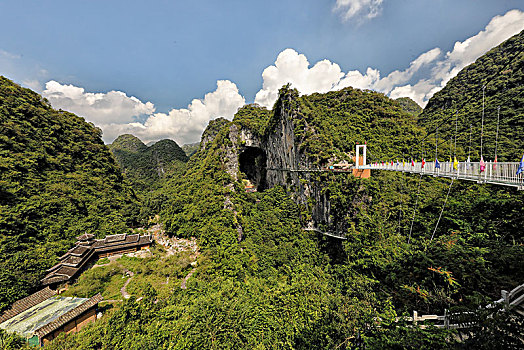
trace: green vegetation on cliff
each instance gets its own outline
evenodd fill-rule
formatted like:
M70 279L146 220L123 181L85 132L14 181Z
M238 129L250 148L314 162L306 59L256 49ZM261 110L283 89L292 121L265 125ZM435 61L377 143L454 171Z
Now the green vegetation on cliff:
M382 94L348 88L340 91L302 96L285 85L272 111L252 104L241 108L232 122L222 118L211 122L203 135L199 150L189 160L183 174L166 178L152 199L168 233L183 237L197 237L201 251L197 267L184 290L175 285L171 292L145 284L138 289L142 298L132 298L107 310L102 320L75 334L63 335L49 345L49 349L253 349L277 348L300 349L366 348L371 349L522 348L521 330L524 318L512 310L478 309L499 298L501 289L509 290L522 282L524 246L522 228L523 191L490 185L456 181L451 188L449 199L444 202L451 180L377 171L368 179L355 178L347 174L321 173L301 176L299 183L292 186L287 182L258 193L246 193L238 165L238 151L245 147L239 137L239 128L266 141L268 137L293 139L287 145L313 166L325 165L334 158L350 158L356 143L367 141L372 161L422 153L424 145L417 144L435 125L440 115L438 102L445 94L436 94L423 114L418 117ZM447 310L464 312L479 321L460 342L457 331L417 327L405 322L396 322L396 317L417 311L421 314L442 314ZM314 206L328 206L331 221L340 224L325 229L341 229L348 239L343 241L302 229L310 220ZM91 288L90 293L100 291L107 296L113 295L96 273L86 275L74 288ZM313 197L301 206L291 199L306 191L318 190L330 204L316 203ZM280 123L290 124L294 135L273 135ZM129 137L126 147L145 149ZM161 259L143 263L145 274L151 264L162 264ZM522 75L517 75L511 86L522 86ZM456 90L451 97L457 99L465 93ZM471 91L476 90L483 81L471 84ZM174 274L180 278L184 269L175 269ZM523 103L518 96L515 103L521 108ZM512 48L507 55L516 59ZM520 35L507 42L519 41ZM499 60L508 61L502 53Z
M203 252L195 274L188 280L188 290L174 288L171 297L159 297L154 289L144 291L142 301L130 300L108 312L104 319L77 335L64 336L49 347L135 349L142 348L288 348L292 349L331 348L349 348L365 344L369 349L398 348L453 348L458 345L451 331L415 327L394 321L396 316L417 310L421 313L443 313L445 308L465 308L470 311L497 297L500 289L514 287L523 268L518 258L523 253L517 209L524 204L522 195L511 190L466 183L456 186L435 238L431 239L448 180L423 179L410 242L409 231L419 177L377 172L369 179L359 179L344 175L320 175L310 186L322 186L329 194L333 215L348 222L347 242L301 230L308 210L293 202L289 195L296 189L278 186L260 193L245 193L242 182L228 172L234 140L230 138L235 123L249 129L250 121L257 121L252 133L271 133L272 124L284 114L292 116L297 140L305 153L320 161L326 158L319 150L328 146L334 154L351 151L356 140L361 134L374 140L376 156L381 157L403 149L404 143L413 141L412 132L424 132L421 127L410 126L415 119L382 95L350 89L335 93L299 97L295 91L284 88L265 125L255 118L258 114L268 117L266 111L253 106L245 108L233 122L222 119L212 122L204 134L201 149L189 160L185 176L170 178L163 187L164 200L161 215L167 231L182 237L196 236ZM479 337L489 333L473 330L466 343L489 349L503 340L515 345L510 331L502 337L495 332L481 342ZM396 134L399 143L392 149L386 146ZM501 323L514 327L517 321L504 319ZM342 108L356 112L342 114ZM374 129L382 137L372 136Z
M423 109L414 101L411 98L407 97L400 97L402 98L398 98L394 101L397 101L400 105L403 110L412 115L416 117L420 115L422 113Z
M0 76L0 310L38 287L46 269L57 263L57 257L71 247L75 237L85 232L93 233L99 236L124 231L134 223L138 208L135 196L131 189L123 184L121 172L108 149L101 140L101 131L74 114L51 108L48 102L39 95Z
M483 154L485 159L493 160L495 155L496 136L498 108L500 107L500 120L497 152L499 161L518 161L522 156L524 145L524 87L524 31L523 31L494 48L457 74L445 87L431 98L420 117L419 123L428 130L434 130L436 126L442 124L439 130L439 135L447 141L455 132L455 110L458 110L458 128L457 145L463 148L466 153L462 155L466 158L469 147L471 126L471 159L477 161L480 157L480 140L482 125L482 104L483 89L485 85ZM449 147L445 150L449 153Z
M161 140L148 147L143 142L133 135L127 134L119 136L109 147L123 171L125 175L137 190L143 191L150 190L156 186L158 186L163 178L175 172L187 162L188 158L183 150L172 140Z

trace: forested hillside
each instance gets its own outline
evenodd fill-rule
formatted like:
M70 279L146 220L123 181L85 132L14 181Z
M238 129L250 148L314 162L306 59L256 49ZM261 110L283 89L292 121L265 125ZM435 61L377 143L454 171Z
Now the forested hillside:
M483 155L485 159L494 160L497 131L497 119L500 115L497 156L499 161L519 161L522 156L524 145L524 49L524 31L523 31L494 48L464 69L455 77L449 81L445 87L431 98L420 117L419 123L429 130L433 130L439 125L439 134L443 139L448 140L455 135L455 118L458 118L457 145L463 149L460 155L464 159L470 154L472 161L480 159L480 140L482 132L483 92L484 87L484 110ZM450 152L449 142L442 147L442 153L448 156ZM471 152L469 152L470 146L471 135Z
M46 269L57 263L57 257L69 249L75 237L85 232L93 233L99 236L127 230L128 226L133 225L138 212L137 201L131 189L123 184L123 177L109 150L102 142L100 130L76 115L64 111L52 109L47 101L39 95L0 76L0 309L23 297L39 286L39 281Z
M289 171L290 167L319 169L339 160L351 160L356 144L367 141L370 161L390 160L422 154L431 142L420 143L444 117L445 101L474 93L449 89L435 95L419 117L409 101L394 101L379 93L349 88L332 92L302 96L288 85L281 88L278 99L271 110L255 105L243 106L231 122L221 117L211 122L202 136L199 149L175 175L167 177L142 200L142 212L157 213L168 234L188 238L196 236L201 253L184 290L176 286L168 296L145 283L129 300L104 306L104 318L76 334L62 335L46 347L50 349L376 349L522 349L523 317L513 311L483 308L500 297L500 290L509 290L524 282L522 215L524 192L510 188L459 181L401 173L375 171L368 180L344 173ZM117 205L112 217L100 208L99 234L110 224L123 228L122 205L133 205L119 173L95 129L68 113L53 111L35 94L6 82L38 108L16 109L27 104L14 102L2 116L26 144L28 160L33 152L46 155L27 163L5 151L13 165L5 170L1 189L29 209L46 202L31 199L42 192L24 193L32 187L23 174L45 174L45 179L35 178L45 190L55 171L62 181L51 184L61 189L72 170L87 172L97 185L105 186L96 201L86 203L85 217L76 213L73 198L93 190L89 182L72 197L47 194L53 210L63 210L59 204L66 201L69 212L60 214L74 222L67 234L84 224L90 229L91 207L105 203ZM58 151L46 152L52 132L40 135L26 115L38 115L45 127L64 117L63 124L76 123L91 136L84 139L83 164L72 161L79 155L61 156L76 165L71 169L47 170ZM455 330L417 327L396 318L411 313L427 314L462 313L477 323L461 335ZM2 240L2 248L19 245L7 236L23 225L42 233L39 239L57 252L55 227L66 223L53 215L50 222L30 216L19 222L14 211ZM112 150L124 151L127 175L134 169L159 169L155 166L133 166L144 161L139 155L150 149L129 134L114 142ZM521 34L501 45L512 49L491 51L475 63L486 62L478 74L495 66L514 65L516 46L522 48ZM522 151L521 140L503 142L507 158ZM313 223L323 230L345 235L344 240L303 229ZM450 84L462 78L472 92L487 82L475 78L471 83L462 72ZM523 80L521 73L513 75L503 92L521 88ZM32 137L23 133L22 125L32 128L42 149L31 145ZM516 111L522 108L522 99L503 96ZM262 184L257 192L246 192L246 179ZM518 128L520 119L505 114L508 125ZM2 202L2 210L11 213L12 204ZM441 131L447 141L452 123ZM18 256L5 253L13 267ZM34 271L29 263L17 272ZM144 267L134 273L153 274ZM8 115L25 122L10 123ZM65 153L75 150L74 145L68 144ZM43 247L33 238L31 247ZM45 254L36 248L31 254ZM105 164L104 173L95 171ZM47 112L56 117L48 121ZM460 143L463 154L468 147ZM67 131L58 135L67 139ZM281 166L280 171L268 166ZM93 147L98 155L89 153Z
M396 316L413 312L442 314L446 308L474 311L499 296L500 289L509 289L519 283L523 266L520 257L523 252L520 213L524 200L522 194L514 190L466 183L456 186L436 234L432 235L449 181L378 172L369 179L358 179L346 175L322 174L311 185L322 186L333 206L332 214L350 222L345 242L301 229L310 214L309 209L291 200L294 188L285 184L257 193L245 193L242 175L234 172L235 149L245 147L236 136L237 125L253 134L271 134L272 127L285 115L294 117L296 141L304 147L303 152L319 162L326 158L320 150L325 146L337 155L352 149L343 140L353 144L361 134L374 140L377 158L403 149L403 142L411 142L415 131L425 134L418 126L397 136L397 148L387 148L391 133L397 133L413 118L401 110L398 104L381 95L349 89L341 92L299 97L296 91L284 87L273 111L250 105L240 110L233 122L222 119L212 122L202 137L202 148L190 159L185 176L170 179L163 187L165 198L160 215L170 233L183 237L196 236L203 252L196 273L188 282L188 290L175 288L171 297L158 299L153 289L139 303L133 298L110 311L106 317L80 334L64 337L49 347L135 349L144 348L292 348L296 349L365 347L372 349L397 348L455 348L459 346L451 331L419 328L394 322ZM509 314L482 318L482 328L473 329L463 346L489 349L503 343L508 348L518 348L518 340L514 336L522 321ZM414 207L419 180L422 195ZM342 129L331 127L333 123L346 126ZM409 234L414 209L413 233ZM311 131L305 137L300 130Z
M189 157L196 153L197 152L200 145L200 142L196 142L194 143L188 144L184 144L182 147L183 150L186 154Z
M413 116L417 116L421 114L423 110L417 103L410 98L408 97L402 97L395 100L400 104L400 105L403 110L413 115Z
M162 179L177 170L177 168L183 167L188 158L185 153L175 141L166 139L159 141L148 147L141 140L134 136L129 134L125 134L118 137L109 147L123 171L125 175L136 189L140 191L150 191L159 185Z

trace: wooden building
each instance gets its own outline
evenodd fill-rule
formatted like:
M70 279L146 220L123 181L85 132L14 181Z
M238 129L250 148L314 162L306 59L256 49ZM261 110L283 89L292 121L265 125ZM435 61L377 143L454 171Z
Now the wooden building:
M99 293L91 298L61 297L48 287L43 289L29 296L14 303L11 308L0 315L0 328L10 332L14 332L25 338L30 345L41 346L53 339L59 334L63 332L69 333L77 331L97 319L97 310L98 304L103 298Z
M69 281L79 274L90 261L104 257L119 254L134 252L141 249L149 248L152 243L152 239L150 235L128 234L107 235L104 239L95 239L93 234L83 234L77 238L75 246L64 254L60 259L59 263L47 270L48 274L41 280L42 284L54 286Z

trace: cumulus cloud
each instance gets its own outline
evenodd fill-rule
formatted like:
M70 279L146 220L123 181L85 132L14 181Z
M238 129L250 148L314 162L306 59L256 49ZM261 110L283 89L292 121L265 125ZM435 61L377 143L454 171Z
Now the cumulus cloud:
M245 99L239 93L237 86L229 80L221 80L217 82L217 89L213 92L207 93L203 99L194 99L185 109L173 109L167 113L156 113L152 115L142 124L137 122L125 124L119 124L115 123L102 126L105 140L111 140L123 133L131 133L139 137L145 142L153 141L166 138L174 139L178 144L184 144L199 141L201 135L210 120L220 117L231 119L239 108L245 104Z
M524 29L524 11L512 10L503 15L494 17L485 28L477 34L463 41L457 41L451 50L445 53L439 48L434 48L423 53L414 60L404 70L396 70L384 76L378 69L368 67L364 73L354 69L344 73L338 64L327 60L322 60L311 65L306 56L291 49L286 49L280 53L273 64L264 69L262 74L263 82L262 88L255 96L255 103L271 108L278 97L278 90L288 82L302 94L322 93L350 86L361 89L370 89L384 93L393 98L410 97L422 106L453 77L463 68L495 46ZM83 88L51 81L46 83L43 95L48 98L54 107L69 110L84 117L103 129L105 142L110 142L120 134L131 133L139 137L145 142L154 141L164 138L173 139L181 144L198 141L209 121L218 117L232 118L237 109L245 104L245 98L240 94L236 85L229 80L219 80L215 91L207 93L203 99L195 99L185 108L173 109L166 113L156 113L155 106L150 102L143 102L118 90L105 93L86 92ZM345 8L348 18L364 13L372 16L379 11L382 1L364 0L353 1L347 0L338 0L337 5L340 10ZM25 80L25 85L38 87L38 80ZM6 53L0 50L0 64Z
M512 10L501 16L495 16L489 23L484 30L462 42L458 41L455 44L452 51L446 53L445 59L438 63L433 72L434 79L442 81L443 86L462 69L473 62L493 47L498 45L510 37L518 33L524 29L524 12L517 10Z
M313 67L309 68L310 64L305 55L297 53L294 49L286 49L279 54L274 64L266 68L262 73L263 83L263 88L255 95L255 103L268 107L272 107L278 96L278 90L284 85L289 83L303 94L309 94L315 92L323 93L332 90L344 75L338 64L325 60L316 63Z
M334 10L340 12L342 15L343 20L348 20L353 18L357 18L360 20L367 19L371 19L381 14L383 0L336 0Z
M371 89L388 93L397 85L406 83L422 67L434 61L441 54L440 49L437 48L424 53L414 60L405 71L394 71L384 78L380 78L380 71L369 67L364 75L357 70L350 71L345 75L338 64L325 60L318 62L310 68L310 64L305 55L297 53L294 49L286 49L279 54L274 64L266 68L263 72L263 88L256 94L255 103L271 108L278 96L278 89L288 83L302 94L310 94L314 92L324 93L328 91L341 89L350 86L362 89Z
M378 69L370 67L363 73L357 70L353 70L344 74L338 65L327 60L320 61L310 68L306 57L289 48L279 54L275 63L264 70L263 75L263 88L257 93L255 102L270 108L277 98L278 90L283 84L290 83L303 94L335 90L350 86L355 88L375 90L386 94L393 98L404 97L410 97L422 106L426 105L428 100L462 69L473 62L492 48L524 29L524 12L517 10L512 10L503 15L494 17L485 28L477 34L461 42L456 42L452 50L444 54L440 48L434 48L420 55L403 70L396 70L383 77ZM364 1L356 1L361 5L354 5L354 12L358 10ZM423 75L418 81L414 78Z
M512 36L517 34L524 29L524 12L517 10L512 10L503 15L494 17L481 32L461 42L457 40L452 50L443 55L439 47L422 54L410 64L409 68L403 71L394 71L381 80L379 72L369 67L364 75L357 71L348 73L338 86L342 87L349 86L376 90L388 94L393 98L402 97L410 97L422 106L426 105L428 100L438 91L444 87L450 79L457 75L459 71L493 48ZM411 77L424 66L430 67L429 76L415 82L410 82Z
M63 85L58 82L52 80L45 84L46 88L42 93L51 103L55 108L59 108L70 111L84 117L88 120L96 124L123 123L136 121L139 116L151 114L155 111L154 105L150 102L143 103L137 98L132 96L130 97L123 92L119 91L112 91L105 93L94 93L86 92L84 88L73 86L75 85Z
M111 142L119 135L126 133L132 133L146 142L167 138L173 139L180 144L195 142L199 140L202 132L210 120L220 117L231 119L238 109L245 104L245 99L239 94L237 86L232 82L225 80L217 81L217 89L213 92L207 93L203 99L194 99L187 108L179 109L173 109L167 113L155 113L155 106L150 102L144 103L135 97L128 97L125 93L118 91L112 91L105 93L96 93L86 92L83 88L70 85L63 85L55 81L48 82L43 94L55 108L61 108L75 113L94 123L102 129L104 141ZM138 120L139 116L143 116L144 122Z
M368 67L365 74L363 74L358 71L350 71L345 76L335 87L338 89L350 86L362 89L370 89L382 92L388 94L398 85L407 83L422 67L426 66L435 60L441 55L441 51L439 48L435 48L424 53L410 63L409 67L403 71L395 70L385 77L381 78L379 70Z

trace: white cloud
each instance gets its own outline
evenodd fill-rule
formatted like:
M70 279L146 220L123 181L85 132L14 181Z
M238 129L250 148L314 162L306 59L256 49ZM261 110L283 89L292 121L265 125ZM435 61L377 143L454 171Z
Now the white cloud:
M201 135L210 120L220 117L231 119L239 108L245 104L245 99L239 94L237 86L232 82L225 80L221 80L217 82L217 89L213 92L207 93L203 100L195 99L185 109L173 109L168 113L157 113L150 115L144 123L133 122L131 123L110 123L100 125L104 132L104 141L110 142L119 135L125 133L131 133L137 136L146 143L152 141L167 138L173 139L181 145L187 143L199 141Z
M266 68L262 73L263 81L263 87L256 95L255 102L263 106L271 108L278 96L278 90L284 85L289 83L303 94L310 94L314 92L318 92L322 93L332 90L344 75L338 65L327 60L323 60L316 63L313 67L309 68L309 63L305 55L299 54L294 49L286 49L279 54L274 64Z
M315 91L320 92L339 89L350 86L361 89L368 89L378 91L389 95L393 98L404 97L410 97L422 106L453 77L461 70L491 49L524 29L524 12L517 10L512 10L503 15L494 17L485 28L477 34L461 42L456 42L452 51L442 54L441 48L434 48L420 55L404 70L396 70L383 77L378 69L368 67L365 73L355 70L343 73L338 65L327 60L320 61L310 68L307 58L291 49L287 49L280 53L274 65L265 69L263 73L263 89L257 93L255 102L270 107L277 98L278 90L281 86L289 82L303 94L308 94ZM358 12L364 1L339 1L341 6L345 4L354 6L353 11ZM417 81L414 76L426 75Z
M336 0L336 4L334 10L342 13L343 20L348 20L352 18L357 18L360 20L367 19L371 19L381 14L383 0Z
M440 48L436 48L422 54L416 59L412 61L407 69L403 71L396 70L392 72L384 78L380 78L380 72L376 69L368 67L365 74L363 74L358 71L350 71L345 76L335 87L338 89L350 86L361 89L370 89L382 92L387 94L391 92L394 88L400 84L404 84L410 80L421 68L429 64L438 58L441 53Z
M272 107L278 96L278 89L288 83L302 94L310 94L314 92L324 93L328 91L341 89L350 86L361 89L371 89L386 93L391 92L396 85L407 83L420 68L434 61L442 52L437 48L424 53L414 60L405 71L394 71L384 78L380 78L380 73L377 69L367 68L365 75L356 70L344 74L338 64L325 60L316 63L313 67L309 68L310 64L305 56L292 49L286 49L279 54L274 65L267 67L262 74L263 80L263 87L256 95L255 102L263 106Z
M96 124L123 123L136 121L137 118L142 115L152 114L155 110L154 105L150 102L143 103L137 97L128 97L124 92L118 91L110 91L106 93L95 93L85 92L84 88L78 87L71 85L63 85L55 81L50 81L45 84L46 88L42 93L51 103L54 107L64 109L84 117L88 120Z
M446 53L445 59L438 63L432 73L434 80L441 80L442 87L462 69L473 62L492 48L498 45L510 37L518 33L524 29L524 12L517 10L512 10L501 16L495 16L489 23L484 30L462 42L456 42L452 51Z
M388 94L391 98L410 97L422 106L453 77L463 68L491 49L524 29L524 11L512 10L503 15L494 17L485 28L477 34L463 41L456 42L452 50L444 54L440 48L435 48L423 53L410 63L407 68L384 75L377 69L368 67L364 73L354 69L344 74L339 65L328 60L322 60L311 65L306 56L291 49L286 49L279 54L274 64L267 67L262 73L263 83L262 89L255 95L255 103L271 108L278 96L278 90L288 82L302 94L322 93L350 86L361 89L370 89ZM238 108L245 104L245 100L234 83L227 80L218 81L216 90L205 95L203 99L195 99L185 108L172 110L167 113L155 113L155 106L150 102L143 102L120 91L101 93L86 92L83 88L70 85L64 85L52 80L46 83L43 95L48 98L54 107L69 110L93 122L104 130L104 141L109 142L122 133L132 133L146 142L167 138L171 138L181 144L198 141L202 132L210 120L220 117L231 119ZM337 0L338 10L346 9L345 15L349 18L367 13L370 18L379 12L382 1L364 0L355 1L345 0ZM18 61L17 56L0 50L0 63ZM39 80L30 78L23 80L23 84L38 90ZM39 68L32 76L42 79L48 73Z
M360 89L371 89L380 79L380 73L378 70L368 67L365 74L360 73L358 70L350 71L340 81L336 86L336 89L341 89L349 86Z
M8 59L15 60L19 59L22 57L21 55L10 52L0 49L0 56L1 56Z

